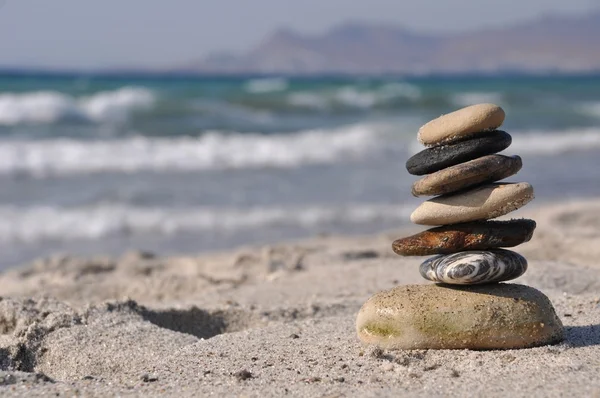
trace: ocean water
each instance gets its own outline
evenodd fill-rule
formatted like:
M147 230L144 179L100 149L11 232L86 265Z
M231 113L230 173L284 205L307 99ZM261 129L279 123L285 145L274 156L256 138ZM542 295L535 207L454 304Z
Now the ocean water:
M7 267L56 253L118 254L132 248L159 253L193 253L329 233L356 234L395 228L407 223L409 214L420 201L409 194L414 178L403 168L407 158L421 149L415 139L419 126L432 118L473 103L492 102L502 105L508 114L504 129L513 136L513 145L504 152L523 156L524 169L510 180L528 181L534 185L538 203L600 195L600 77L476 77L401 79L397 78L261 78L253 77L213 78L0 74L0 267Z

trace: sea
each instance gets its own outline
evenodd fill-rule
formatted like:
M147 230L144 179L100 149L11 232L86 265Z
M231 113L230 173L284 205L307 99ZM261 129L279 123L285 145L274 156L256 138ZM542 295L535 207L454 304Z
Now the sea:
M406 172L405 161L423 148L416 141L417 129L428 120L473 103L492 102L501 105L508 115L503 129L512 135L513 143L504 153L521 155L524 163L522 171L510 181L528 181L534 186L538 203L600 196L600 76L475 76L400 78L396 77L262 77L253 76L223 77L14 73L0 73L0 269L29 262L36 258L67 253L82 255L118 255L132 249L161 254L190 254L227 249L243 245L267 244L324 234L365 234L402 227L421 200L411 196L410 187L415 178Z

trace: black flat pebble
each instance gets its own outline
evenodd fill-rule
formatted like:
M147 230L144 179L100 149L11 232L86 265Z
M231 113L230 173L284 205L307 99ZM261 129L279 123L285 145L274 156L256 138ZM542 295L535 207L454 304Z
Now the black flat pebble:
M409 173L413 175L423 175L432 173L443 169L452 166L472 160L480 157L497 153L509 147L512 141L512 137L507 133L499 130L495 130L484 135L480 135L475 138L469 139L448 145L444 145L428 148L412 156L406 163L406 167Z

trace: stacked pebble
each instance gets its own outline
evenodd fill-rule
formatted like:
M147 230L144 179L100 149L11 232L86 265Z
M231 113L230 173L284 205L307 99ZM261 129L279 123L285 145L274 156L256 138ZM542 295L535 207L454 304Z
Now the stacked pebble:
M499 349L531 347L559 342L563 337L563 327L549 299L541 292L528 286L500 283L521 276L527 270L527 261L520 254L501 248L513 247L530 240L536 226L534 220L491 221L525 205L534 198L533 188L527 183L498 183L503 179L516 174L522 167L521 157L496 154L511 145L511 135L497 129L504 122L505 112L494 104L479 104L445 115L426 124L419 130L418 141L429 147L406 161L408 171L415 175L427 175L414 183L412 191L415 196L437 196L420 205L411 215L411 221L417 224L439 226L394 242L393 249L397 254L405 256L438 255L421 263L420 272L424 278L440 284L398 286L375 294L362 307L357 316L356 329L361 341L384 348L405 349Z
M505 113L499 106L491 104L480 104L467 107L434 120L421 127L418 134L419 141L429 147L410 158L405 165L412 175L427 175L413 184L412 193L416 196L438 196L421 204L411 215L411 222L423 225L443 225L415 235L395 241L392 246L397 254L405 256L438 255L423 262L420 268L421 275L426 279L439 283L470 285L505 281L519 277L527 270L527 260L517 253L499 248L516 246L531 239L536 223L532 220L488 221L522 207L534 198L533 187L527 183L498 183L498 181L516 174L523 167L520 156L507 156L495 154L509 147L512 140L510 135L497 129L504 121Z

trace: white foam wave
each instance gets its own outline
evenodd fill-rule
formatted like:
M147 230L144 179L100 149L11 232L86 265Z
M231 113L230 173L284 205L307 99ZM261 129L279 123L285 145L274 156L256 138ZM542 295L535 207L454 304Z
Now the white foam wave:
M398 205L376 204L356 204L336 207L319 206L296 208L286 208L276 207L247 209L209 208L178 209L133 207L122 205L102 205L84 208L65 208L43 207L20 208L9 206L0 206L0 241L8 242L15 241L28 242L47 240L96 239L114 234L159 234L166 235L182 232L218 231L231 232L247 229L274 226L290 226L310 228L333 223L360 223L406 219L412 209Z
M506 150L518 154L554 155L562 153L600 149L600 130L593 128L588 129L576 129L553 132L532 131L521 133L512 133L513 144Z
M500 103L503 101L503 97L501 93L493 92L463 92L465 93L460 93L453 96L453 102L460 106L468 106L480 103Z
M369 109L381 104L384 104L397 98L405 98L409 100L418 100L422 94L420 90L417 86L406 83L388 83L376 89L363 90L353 86L345 86L333 91L318 91L316 92L306 91L290 93L286 101L291 105L294 106L324 110L337 106L344 106L352 108Z
M384 98L404 97L409 99L416 100L422 98L422 93L419 87L415 85L409 83L403 82L397 82L395 83L389 83L383 86L379 90L380 95Z
M282 78L264 78L260 79L253 79L247 82L244 87L247 92L256 94L273 92L282 91L287 89L289 84L286 79Z
M588 103L582 104L576 108L581 113L587 116L590 116L600 118L600 102L590 102Z
M146 89L142 88L127 87L114 91L101 92L89 97L83 98L78 102L79 106L90 119L100 122L105 121L125 121L132 111L136 110L149 109L155 103L155 98L152 92Z
M153 105L155 101L154 93L144 88L124 87L114 91L99 92L93 95L77 98L59 92L49 91L44 91L21 93L10 93L0 94L0 125L12 126L22 124L42 124L53 123L70 118L76 118L96 122L121 122L127 119L133 111L147 109Z
M318 93L308 92L296 92L290 94L287 99L287 101L290 105L298 107L305 108L321 110L327 110L330 106L330 101L324 96Z
M347 127L329 130L310 130L292 134L280 134L276 135L208 133L200 137L164 138L133 137L125 139L98 141L85 141L66 138L40 141L0 141L0 173L7 174L22 173L39 176L102 172L175 171L203 170L232 168L295 167L305 164L331 163L363 158L386 143L378 139L376 128L365 125L355 125Z
M4 94L0 95L0 125L15 125L25 123L29 123L42 124L55 122L62 118L69 116L80 116L80 111L72 99L64 94L53 92L33 92L35 93L17 94Z
M335 93L334 97L334 101L347 106L359 108L370 108L377 104L378 100L377 94L375 92L367 91L360 91L353 87L345 87L340 89Z

